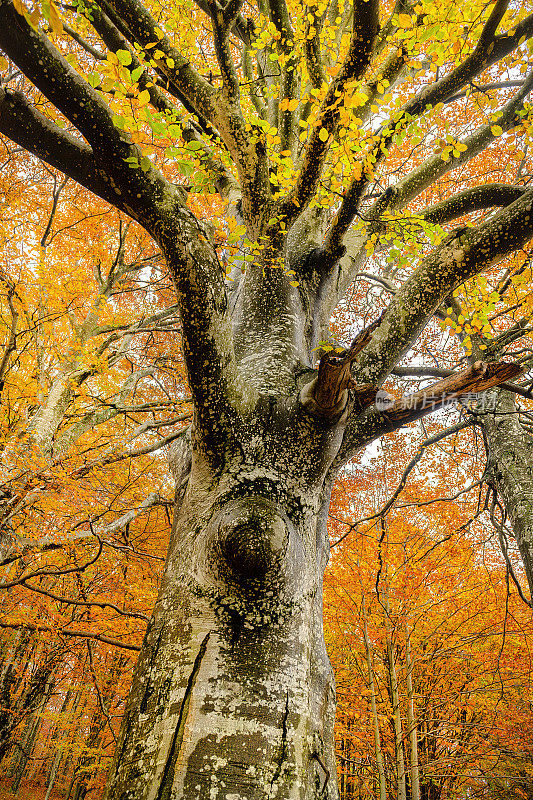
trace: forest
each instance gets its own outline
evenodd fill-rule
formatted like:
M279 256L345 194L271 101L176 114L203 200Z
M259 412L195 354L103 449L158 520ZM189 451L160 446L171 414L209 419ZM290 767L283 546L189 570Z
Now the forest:
M0 800L509 800L532 800L533 792L533 2L522 0L210 0L0 0Z

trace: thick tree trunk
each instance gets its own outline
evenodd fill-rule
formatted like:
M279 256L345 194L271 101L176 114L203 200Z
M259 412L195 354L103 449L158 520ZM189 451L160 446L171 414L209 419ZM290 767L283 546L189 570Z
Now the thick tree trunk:
M334 679L324 645L322 625L322 575L327 559L325 531L329 493L324 487L324 469L305 446L317 423L311 419L294 432L290 415L281 419L271 413L247 421L248 438L240 435L240 448L226 448L226 464L221 476L213 474L199 447L195 448L192 471L184 498L176 515L173 539L158 601L144 641L105 798L109 800L280 800L338 797L333 743Z
M530 594L533 598L533 441L530 434L526 432L520 422L514 395L510 392L500 389L496 391L496 414L485 414L481 417L488 457L487 469L491 482L503 499L506 512L520 552L529 586Z

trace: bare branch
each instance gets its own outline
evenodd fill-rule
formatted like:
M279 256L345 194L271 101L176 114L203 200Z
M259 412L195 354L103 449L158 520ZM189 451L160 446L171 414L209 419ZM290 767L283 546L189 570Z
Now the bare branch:
M59 636L75 637L85 639L90 639L102 642L117 647L137 652L141 650L140 646L129 644L102 634L91 633L87 631L71 629L66 627L55 629L49 626L39 625L27 622L12 623L4 621L0 621L0 628L9 629L25 629L37 632L42 632L55 634Z
M131 612L123 610L114 604L109 602L87 601L76 600L72 598L68 598L46 590L39 586L27 582L27 580L23 580L20 585L31 591L48 597L62 604L85 607L109 608L123 616L141 619L148 622L149 618L146 615L139 612Z
M97 543L99 544L96 555L86 563L80 566L69 567L61 569L43 568L36 570L13 581L8 582L4 581L0 583L0 589L8 589L14 586L21 585L27 580L42 575L51 575L56 576L75 573L79 573L84 571L90 566L96 563L102 552L103 544L101 540Z
M499 362L477 362L467 369L451 375L421 391L410 394L395 401L386 397L381 398L380 409L375 405L358 416L354 415L348 424L342 446L332 468L332 472L336 471L359 449L384 434L399 428L441 408L446 403L466 393L479 393L505 382L511 377L518 375L522 370L521 366L515 363Z
M417 418L417 412L437 409L444 403L459 397L466 393L479 393L487 390L519 375L522 371L520 365L514 363L500 362L494 362L486 363L478 361L466 370L457 373L453 373L439 382L431 385L427 388L406 396L394 402L392 406L383 413L393 426L398 427Z
M87 144L61 128L30 105L28 101L21 92L0 88L0 132L25 149L71 178L103 199L124 210L123 204L116 194L104 180L98 170L92 150Z
M421 213L427 222L442 224L477 210L499 206L506 206L518 199L524 192L525 188L504 184L488 184L472 188L459 193L448 199L427 208Z
M63 23L63 28L66 33L80 45L83 49L97 60L101 61L105 61L107 57L105 52L100 51L88 42L73 29L64 22Z
M379 512L359 520L351 526L348 531L337 539L332 545L332 548L344 540L357 526L378 519L384 519L392 509L407 483L410 474L423 456L424 450L453 434L473 425L472 420L466 420L448 428L423 441L419 446L405 468L395 490L389 499L380 510Z

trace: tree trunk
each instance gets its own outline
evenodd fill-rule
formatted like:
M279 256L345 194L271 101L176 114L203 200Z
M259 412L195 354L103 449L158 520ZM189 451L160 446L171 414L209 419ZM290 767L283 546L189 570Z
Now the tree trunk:
M212 473L200 448L194 445L192 471L182 505L176 513L172 543L158 599L139 658L105 800L283 800L338 797L333 740L334 704L334 678L324 645L322 623L322 575L327 559L325 531L329 493L325 487L324 466L314 458L309 442L318 423L310 417L294 430L289 414L276 416L270 408L247 422L248 439L240 435L239 448L227 448L225 469L220 477ZM322 423L320 438L328 434L328 423Z
M480 415L488 456L487 471L490 475L490 481L503 499L506 513L510 523L520 552L529 586L530 594L533 598L533 441L530 434L526 432L520 422L514 395L510 392L503 390L496 390L496 413Z
M386 800L386 780L380 733L379 721L377 709L373 662L372 648L369 640L365 604L363 595L363 604L362 608L363 616L363 636L365 648L368 677L368 682L370 694L373 732L374 736L374 745L379 788L379 795L376 792L376 798L379 796L379 800Z
M397 778L397 800L406 800L407 796L406 775L404 752L403 730L400 697L391 631L390 618L390 607L388 597L388 589L381 593L386 597L384 605L385 611L386 651L386 661L388 673L391 703L393 711L394 734Z
M419 769L418 742L417 719L415 713L413 683L412 682L413 663L411 657L411 642L409 629L406 626L406 677L407 699L407 721L409 732L410 746L410 768L411 790L411 800L420 800L420 786Z
M17 794L28 760L36 741L38 732L42 721L42 715L52 692L54 687L53 676L53 672L51 672L48 678L40 703L31 720L24 734L22 743L24 750L20 752L20 757L15 768L12 789L13 794Z

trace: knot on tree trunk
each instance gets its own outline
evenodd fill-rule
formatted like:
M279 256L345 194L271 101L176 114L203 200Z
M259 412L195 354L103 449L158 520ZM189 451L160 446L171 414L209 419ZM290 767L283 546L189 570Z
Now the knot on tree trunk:
M316 591L316 559L310 559L300 531L290 520L280 505L262 496L247 495L226 502L212 517L209 525L210 555L208 562L215 582L210 593L210 603L234 628L235 624L249 628L280 624L300 611L307 591Z
M257 495L234 500L225 505L213 521L217 527L217 546L231 572L233 578L240 584L250 585L273 581L277 583L284 572L285 558L288 549L291 524L277 504Z

